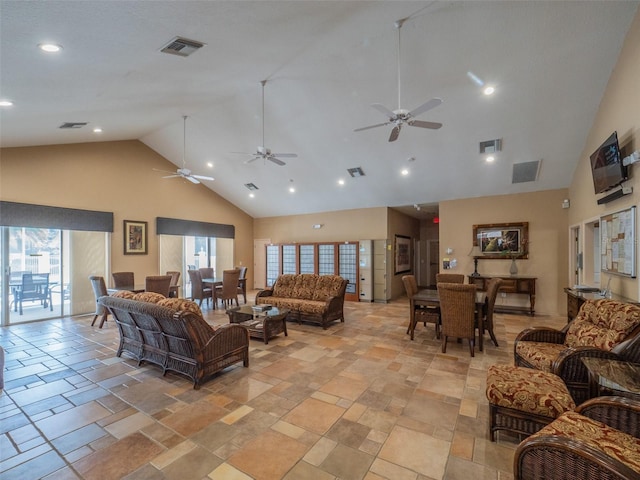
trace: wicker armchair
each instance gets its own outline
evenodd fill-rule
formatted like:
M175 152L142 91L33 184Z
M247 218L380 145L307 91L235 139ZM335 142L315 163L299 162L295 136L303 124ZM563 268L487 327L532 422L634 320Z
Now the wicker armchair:
M169 297L176 298L178 297L179 289L179 280L181 275L181 271L167 271L166 274L171 276L170 288Z
M112 276L115 288L128 287L134 287L134 272L113 272Z
M145 279L145 291L150 292L159 293L166 297L169 297L170 290L170 286L172 279L171 275L162 275L158 276L147 276Z
M195 301L195 300L199 300L199 306L202 306L203 299L207 298L207 304L210 304L211 300L213 296L213 292L212 288L204 287L201 274L199 270L188 270L189 275L191 284L191 299Z
M238 269L231 270L223 270L223 278L222 285L216 288L214 295L214 300L221 299L226 308L228 306L232 307L234 299L237 307L239 306L238 297L240 270Z
M640 362L640 306L607 299L600 299L593 301L585 301L575 319L561 330L538 327L530 328L523 331L516 337L514 345L514 359L515 365L551 372L561 377L566 384L576 403L580 404L589 398L589 385L588 372L581 359L587 357L609 358Z
M467 338L469 342L470 356L474 357L475 333L475 306L476 286L472 284L439 283L437 288L440 301L441 323L442 352L446 354L446 345L448 337L459 338Z
M418 322L422 322L425 327L427 323L433 323L435 327L436 338L440 339L440 309L436 307L414 306L413 310L410 314L410 319L406 334L410 334L412 341L414 338L415 327ZM417 283L414 275L404 275L402 279L407 295L411 302L412 298L418 291Z
M541 430L528 438L519 445L514 456L514 479L519 480L572 480L576 479L635 480L640 479L640 402L620 397L598 397L584 403L571 412L566 412Z
M437 273L436 276L436 283L450 283L463 284L465 278L463 274L443 273Z

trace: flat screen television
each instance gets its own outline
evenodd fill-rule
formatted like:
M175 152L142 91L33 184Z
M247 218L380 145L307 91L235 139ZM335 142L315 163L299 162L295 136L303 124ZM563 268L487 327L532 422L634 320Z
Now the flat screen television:
M604 141L596 151L590 156L591 168L593 178L594 188L596 194L602 193L619 185L628 178L626 169L623 165L618 142L617 133L614 131L608 139Z

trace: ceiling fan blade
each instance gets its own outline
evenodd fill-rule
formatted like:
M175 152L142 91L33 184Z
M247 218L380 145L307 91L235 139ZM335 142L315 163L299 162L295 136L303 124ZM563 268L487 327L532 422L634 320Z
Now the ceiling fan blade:
M274 157L291 158L297 158L298 156L297 154L293 153L274 153L272 154Z
M375 103L371 105L371 106L386 116L390 119L394 119L396 118L396 114L395 113L384 106L381 104Z
M411 126L424 128L433 129L438 129L442 127L442 123L424 121L416 120L412 120L408 122L407 123Z
M183 177L192 183L197 184L201 183L200 182L200 181L192 176L185 176Z
M388 141L391 142L395 141L398 137L400 132L400 126L398 125L396 125L392 130Z
M409 112L409 116L415 117L427 111L440 105L443 101L439 98L432 98L432 99L421 105Z
M215 178L208 176L196 175L192 175L190 176L196 179L201 180L213 181L214 179Z
M249 159L242 163L247 164L248 164L253 162L257 160L262 157L260 157L256 156L256 157Z
M391 122L384 122L386 123L382 123L369 126L360 128L354 130L354 132L358 132L370 129L388 125Z
M157 172L171 174L176 174L176 172L174 171L169 171L157 169L153 168L152 170Z
M234 154L251 155L255 155L255 153L243 152L239 152L235 151L233 152L229 152Z
M164 179L180 177L182 175L174 174L172 175L171 175L160 177Z
M280 166L282 166L286 165L286 163L273 156L271 156L267 157L267 159Z

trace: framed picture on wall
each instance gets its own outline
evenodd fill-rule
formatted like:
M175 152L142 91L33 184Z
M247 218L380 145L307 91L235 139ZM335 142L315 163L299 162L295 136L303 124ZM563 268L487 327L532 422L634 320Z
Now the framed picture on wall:
M394 260L395 274L400 274L408 272L411 270L411 238L406 236L399 235L395 235L395 251Z
M147 239L147 222L124 220L124 255L144 254L148 253L147 248L148 244Z
M528 259L528 222L520 222L518 223L502 223L479 225L473 225L473 245L478 246L483 258L488 259L498 259L511 258Z

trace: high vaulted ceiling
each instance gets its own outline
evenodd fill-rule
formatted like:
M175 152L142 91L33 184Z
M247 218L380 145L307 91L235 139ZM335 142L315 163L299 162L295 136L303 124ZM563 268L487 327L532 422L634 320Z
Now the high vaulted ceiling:
M0 109L0 146L7 147L138 139L181 168L183 159L183 115L187 115L186 164L194 173L216 177L204 184L252 216L261 217L383 206L408 207L407 212L431 211L429 206L450 199L564 188L568 186L639 1L410 1L0 1L0 98L13 100L14 106ZM396 21L408 17L401 30L401 107L411 110L436 96L444 103L417 118L444 124L439 131L405 126L396 142L388 142L391 125L354 133L356 128L384 122L386 118L370 104L379 103L392 110L398 108L397 41ZM249 157L232 152L254 152L262 142L261 80L265 80L265 144L275 152L297 152L284 167L260 160L246 164ZM159 52L176 35L207 44L187 58ZM512 164L543 160L537 181L512 184ZM479 141L502 139L503 148L491 165L479 153ZM47 41L64 46L59 54L44 54L36 46ZM84 128L64 130L57 128L64 122L89 122ZM470 73L497 91L486 97ZM352 179L346 169L360 166L366 176ZM259 188L251 199L246 184L253 183ZM92 132L97 125L104 130L100 135Z

